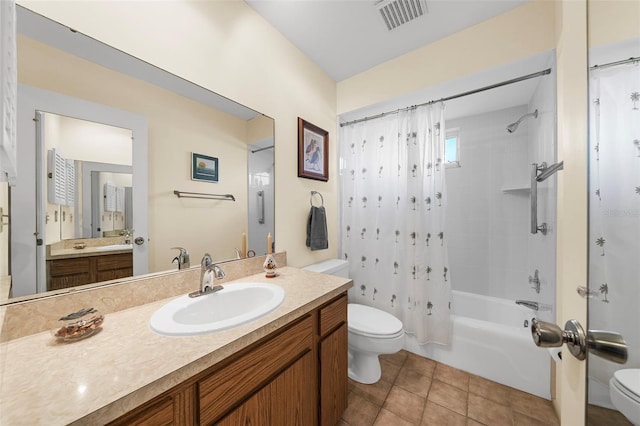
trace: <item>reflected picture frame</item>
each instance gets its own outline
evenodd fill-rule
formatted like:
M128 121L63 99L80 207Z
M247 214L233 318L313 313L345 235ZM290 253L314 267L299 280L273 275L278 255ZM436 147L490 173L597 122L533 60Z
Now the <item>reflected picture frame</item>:
M204 181L217 183L219 179L219 163L218 158L206 155L195 153L192 152L191 167L191 180Z
M328 181L329 177L328 161L329 151L329 132L299 117L298 118L298 177L324 181Z

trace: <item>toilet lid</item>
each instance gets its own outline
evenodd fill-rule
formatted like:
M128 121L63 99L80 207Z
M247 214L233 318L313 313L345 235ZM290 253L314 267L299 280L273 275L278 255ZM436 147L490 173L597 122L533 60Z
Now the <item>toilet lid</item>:
M634 395L635 395L636 399L640 397L640 369L622 369L624 370L619 370L614 373L615 380L627 390Z
M348 328L353 332L369 335L380 336L387 336L397 334L403 330L403 325L401 321L392 315L388 313L378 309L364 305L356 304L348 304Z

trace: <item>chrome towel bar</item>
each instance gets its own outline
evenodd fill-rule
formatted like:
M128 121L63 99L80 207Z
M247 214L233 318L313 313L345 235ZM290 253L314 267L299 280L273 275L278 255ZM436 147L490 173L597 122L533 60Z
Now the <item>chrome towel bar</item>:
M189 192L174 190L173 193L179 198L195 198L204 199L221 200L236 201L235 197L230 194L211 194L205 193Z

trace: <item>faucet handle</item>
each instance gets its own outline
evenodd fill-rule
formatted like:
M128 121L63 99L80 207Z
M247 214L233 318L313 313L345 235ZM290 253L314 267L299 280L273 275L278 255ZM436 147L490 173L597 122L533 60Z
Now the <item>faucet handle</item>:
M226 275L222 268L219 266L214 264L209 267L213 274L215 279L221 279L225 277Z
M529 283L533 289L535 289L538 294L540 293L540 286L541 288L539 276L539 271L536 269L534 272L534 276L529 276Z
M213 261L211 256L209 253L205 253L201 261L201 267L207 269L213 264Z

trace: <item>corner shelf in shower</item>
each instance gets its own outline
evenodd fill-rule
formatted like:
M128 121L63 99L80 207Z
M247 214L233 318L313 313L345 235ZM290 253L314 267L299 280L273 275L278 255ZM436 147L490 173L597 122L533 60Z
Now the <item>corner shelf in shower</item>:
M508 187L506 186L502 188L502 192L506 194L521 195L528 195L530 191L530 186L528 185L524 185L520 186L510 186Z

